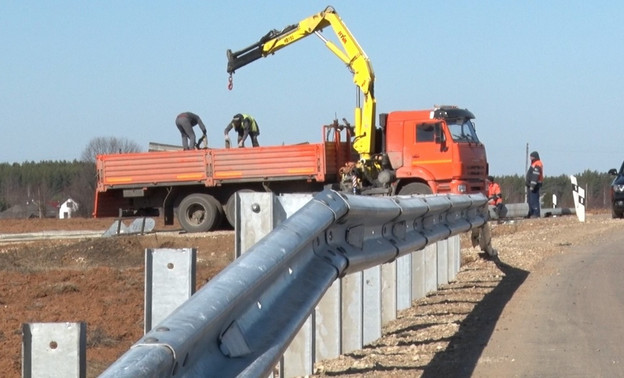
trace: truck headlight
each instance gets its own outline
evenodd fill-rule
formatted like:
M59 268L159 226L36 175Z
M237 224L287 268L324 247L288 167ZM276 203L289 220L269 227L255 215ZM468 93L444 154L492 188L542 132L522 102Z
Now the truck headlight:
M457 187L458 194L459 193L466 193L467 189L466 191L466 185L464 184L459 184Z

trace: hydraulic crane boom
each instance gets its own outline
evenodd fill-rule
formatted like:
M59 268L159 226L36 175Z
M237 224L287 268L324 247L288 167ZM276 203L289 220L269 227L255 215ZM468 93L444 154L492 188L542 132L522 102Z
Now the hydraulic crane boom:
M359 94L355 110L355 124L353 148L358 152L361 160L369 161L374 150L375 142L375 125L376 103L374 95L374 72L368 57L333 8L328 6L325 10L303 20L296 24L287 26L282 31L274 30L270 31L256 43L235 53L227 49L228 64L227 71L231 76L238 69L258 59L269 55L312 34L316 34L335 55L346 64L353 75L353 81L364 96L364 103L363 108L360 107ZM323 37L321 31L330 25L342 45L342 49L334 43Z

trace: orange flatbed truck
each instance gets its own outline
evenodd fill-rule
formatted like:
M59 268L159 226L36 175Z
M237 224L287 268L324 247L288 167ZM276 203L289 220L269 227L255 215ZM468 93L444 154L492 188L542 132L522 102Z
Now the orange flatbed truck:
M365 195L452 193L460 194L486 192L485 182L488 172L485 148L476 135L472 112L453 106L437 106L428 110L391 112L379 115L379 127L376 126L376 101L374 95L374 72L367 56L333 8L328 8L280 31L272 30L251 46L235 52L227 51L231 90L234 70L265 57L310 35L317 35L353 74L353 80L364 99L362 108L358 103L355 109L355 125L334 123L323 127L321 143L229 149L214 148L195 150L102 155L96 158L97 178L94 217L158 214L164 216L165 224L172 224L176 213L181 226L188 232L207 231L219 226L224 215L233 226L235 192L241 191L269 191L277 194L317 192L327 186L340 191ZM322 36L321 31L328 26L332 28L342 48Z
M381 115L384 132L379 131L385 141L384 149L393 173L386 178L369 179L357 175L353 168L359 155L353 150L349 127L336 123L324 127L323 142L249 148L213 148L194 150L161 151L98 155L96 160L97 178L94 212L94 217L114 217L126 215L163 215L166 224L173 224L174 213L183 228L189 232L207 231L220 226L224 214L230 223L234 222L234 194L239 191L270 191L277 194L290 193L309 193L319 191L326 186L351 193L378 195L444 193L470 193L485 192L485 179L488 169L485 149L476 136L472 122L473 114L465 109L443 107L424 111L401 111Z

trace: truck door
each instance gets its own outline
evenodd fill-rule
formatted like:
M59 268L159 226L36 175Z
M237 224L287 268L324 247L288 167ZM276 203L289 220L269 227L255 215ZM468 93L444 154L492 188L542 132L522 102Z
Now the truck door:
M433 177L440 178L450 176L448 171L452 161L452 155L442 123L438 121L415 123L410 126L405 128L405 139L404 153L406 166L411 172L411 176L418 176L420 170L425 170ZM432 177L424 177L428 179Z

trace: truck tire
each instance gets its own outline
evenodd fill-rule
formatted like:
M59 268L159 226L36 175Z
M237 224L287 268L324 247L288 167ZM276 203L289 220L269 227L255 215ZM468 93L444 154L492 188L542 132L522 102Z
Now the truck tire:
M220 226L225 218L225 213L224 208L220 202L214 197L210 195L208 195L208 199L212 202L215 207L217 211L217 218L215 221L215 225L213 228Z
M215 198L207 194L199 193L195 193L189 195L182 200L178 208L178 221L185 231L192 233L209 231L216 227L221 222L221 217L217 206L218 202Z
M401 188L399 192L399 195L426 194L431 194L433 193L431 189L427 184L418 182L413 182L415 183L410 183Z
M225 215L229 223L232 227L235 227L235 198L237 193L246 192L253 192L253 190L249 189L241 189L234 193L229 197L224 210L225 210Z

